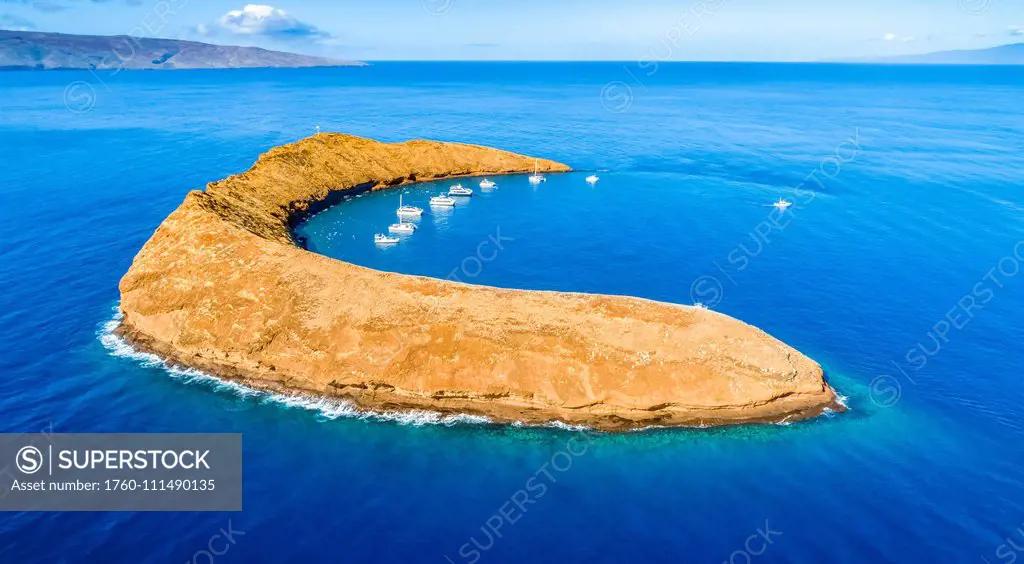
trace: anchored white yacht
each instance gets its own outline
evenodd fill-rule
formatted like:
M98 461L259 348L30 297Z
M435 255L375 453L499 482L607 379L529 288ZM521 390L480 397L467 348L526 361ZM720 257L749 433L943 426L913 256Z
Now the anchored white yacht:
M413 223L408 223L400 221L399 223L393 224L389 226L389 232L397 234L414 234L416 227Z
M496 187L497 185L496 183L488 179L484 179L479 183L480 189L491 189Z
M379 233L374 236L374 240L376 244L396 244L400 242L399 238Z
M456 184L449 189L448 194L450 196L473 196L473 190L468 188L463 187L461 184Z
M456 206L456 202L453 198L443 195L439 195L430 198L429 202L431 206L452 207Z
M400 195L400 207L396 210L399 217L403 216L418 217L422 215L424 209L417 207L413 206L409 206L403 205L402 195Z
M772 206L780 210L784 210L791 206L792 202L780 198L777 202L773 203Z

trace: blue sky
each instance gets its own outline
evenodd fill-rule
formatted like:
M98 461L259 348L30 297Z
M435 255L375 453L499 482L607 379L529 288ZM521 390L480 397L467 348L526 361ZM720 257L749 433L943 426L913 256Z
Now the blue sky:
M417 0L268 0L252 4L233 0L0 0L0 28L99 34L125 34L179 38L226 44L245 45L362 60L414 59L595 60L735 60L800 61L919 53L951 49L979 48L1024 41L1024 0Z

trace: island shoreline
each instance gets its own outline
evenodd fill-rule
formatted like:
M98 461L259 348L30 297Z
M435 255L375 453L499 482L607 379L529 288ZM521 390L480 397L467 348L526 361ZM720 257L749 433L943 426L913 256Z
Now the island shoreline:
M258 390L341 400L363 410L415 410L483 416L497 423L562 423L615 432L654 426L708 426L795 421L845 409L816 363L761 331L717 312L631 297L503 289L372 270L308 252L293 229L311 216L355 194L438 180L528 173L537 165L545 173L571 171L566 165L477 146L423 141L389 144L337 134L322 134L266 152L249 171L210 184L205 192L192 192L146 244L121 282L121 323L115 333L136 350Z
M597 431L613 433L638 431L649 428L699 429L740 425L779 424L816 418L829 413L841 413L849 409L838 396L828 405L800 407L788 413L738 418L709 413L703 416L696 414L686 420L645 419L641 422L624 419L590 418L586 417L566 419L552 418L537 409L517 411L513 410L499 416L488 410L468 407L448 407L432 402L404 402L397 398L381 399L376 400L351 394L333 393L298 387L283 386L278 382L264 379L253 373L244 372L231 365L206 361L199 363L182 358L172 348L160 345L147 336L133 330L121 321L112 333L135 352L156 356L166 367L201 371L204 375L226 382L231 382L255 391L291 397L349 402L354 409L365 413L427 411L443 416L470 416L486 418L490 424L503 425L524 424L534 426L548 426L559 423L568 426L578 426Z

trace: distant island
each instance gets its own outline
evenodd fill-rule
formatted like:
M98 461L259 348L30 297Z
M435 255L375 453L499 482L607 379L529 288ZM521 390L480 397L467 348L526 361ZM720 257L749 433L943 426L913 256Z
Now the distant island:
M237 68L365 66L365 63L275 51L254 47L216 45L192 41L124 36L101 36L38 32L0 30L0 70L63 70L116 69L137 70L160 69L212 69Z
M844 62L870 62L894 64L927 64L950 65L1024 65L1024 43L1016 43L986 49L945 51L923 54L864 59Z

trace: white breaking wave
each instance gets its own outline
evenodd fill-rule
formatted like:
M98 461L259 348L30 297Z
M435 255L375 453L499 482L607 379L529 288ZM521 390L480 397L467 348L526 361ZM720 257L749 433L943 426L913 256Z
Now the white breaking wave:
M441 425L450 427L461 424L477 425L494 423L486 416L463 414L447 414L426 410L386 411L363 410L356 407L349 401L297 394L291 395L255 389L233 381L220 378L196 369L171 365L155 354L138 351L115 333L123 317L117 305L113 318L102 324L98 332L99 340L112 356L133 360L147 367L161 368L174 378L188 384L206 385L216 391L231 393L239 397L255 399L263 403L272 403L288 408L296 408L315 412L326 420L346 418L391 422L410 426ZM556 420L542 424L531 424L516 420L509 424L514 427L542 427L574 432L592 430L589 426L571 424ZM669 428L657 425L652 425L630 431L639 432ZM837 393L837 400L846 408L847 397ZM824 415L829 418L836 414L831 410L826 408ZM784 420L776 424L787 426L792 423ZM695 428L704 429L710 426L700 425Z
M843 406L844 409L849 410L849 407L847 403L849 397L842 394L837 391L835 391L837 403ZM837 414L832 408L826 407L823 411L822 415L826 418L830 419L834 418Z
M792 416L788 415L780 421L776 422L775 425L780 426L788 426L792 425L792 421L789 421Z
M671 429L671 427L664 426L660 425L649 425L647 426L641 427L628 430L628 432L634 433L638 433L648 431L660 430L665 429Z
M115 333L123 316L116 307L114 317L102 325L98 332L99 340L112 356L130 359L144 366L160 368L166 371L169 375L186 383L206 385L217 391L232 393L240 397L257 399L262 403L272 403L288 408L296 408L312 411L327 420L346 418L394 422L404 425L419 426L434 424L449 426L461 424L484 424L491 423L490 419L484 416L464 414L446 414L425 410L391 411L358 410L351 402L296 394L292 395L255 389L233 381L220 378L196 369L173 366L154 354L138 351Z
M541 426L547 427L570 431L580 431L589 430L590 427L583 425L578 425L570 424L557 420L546 423Z

